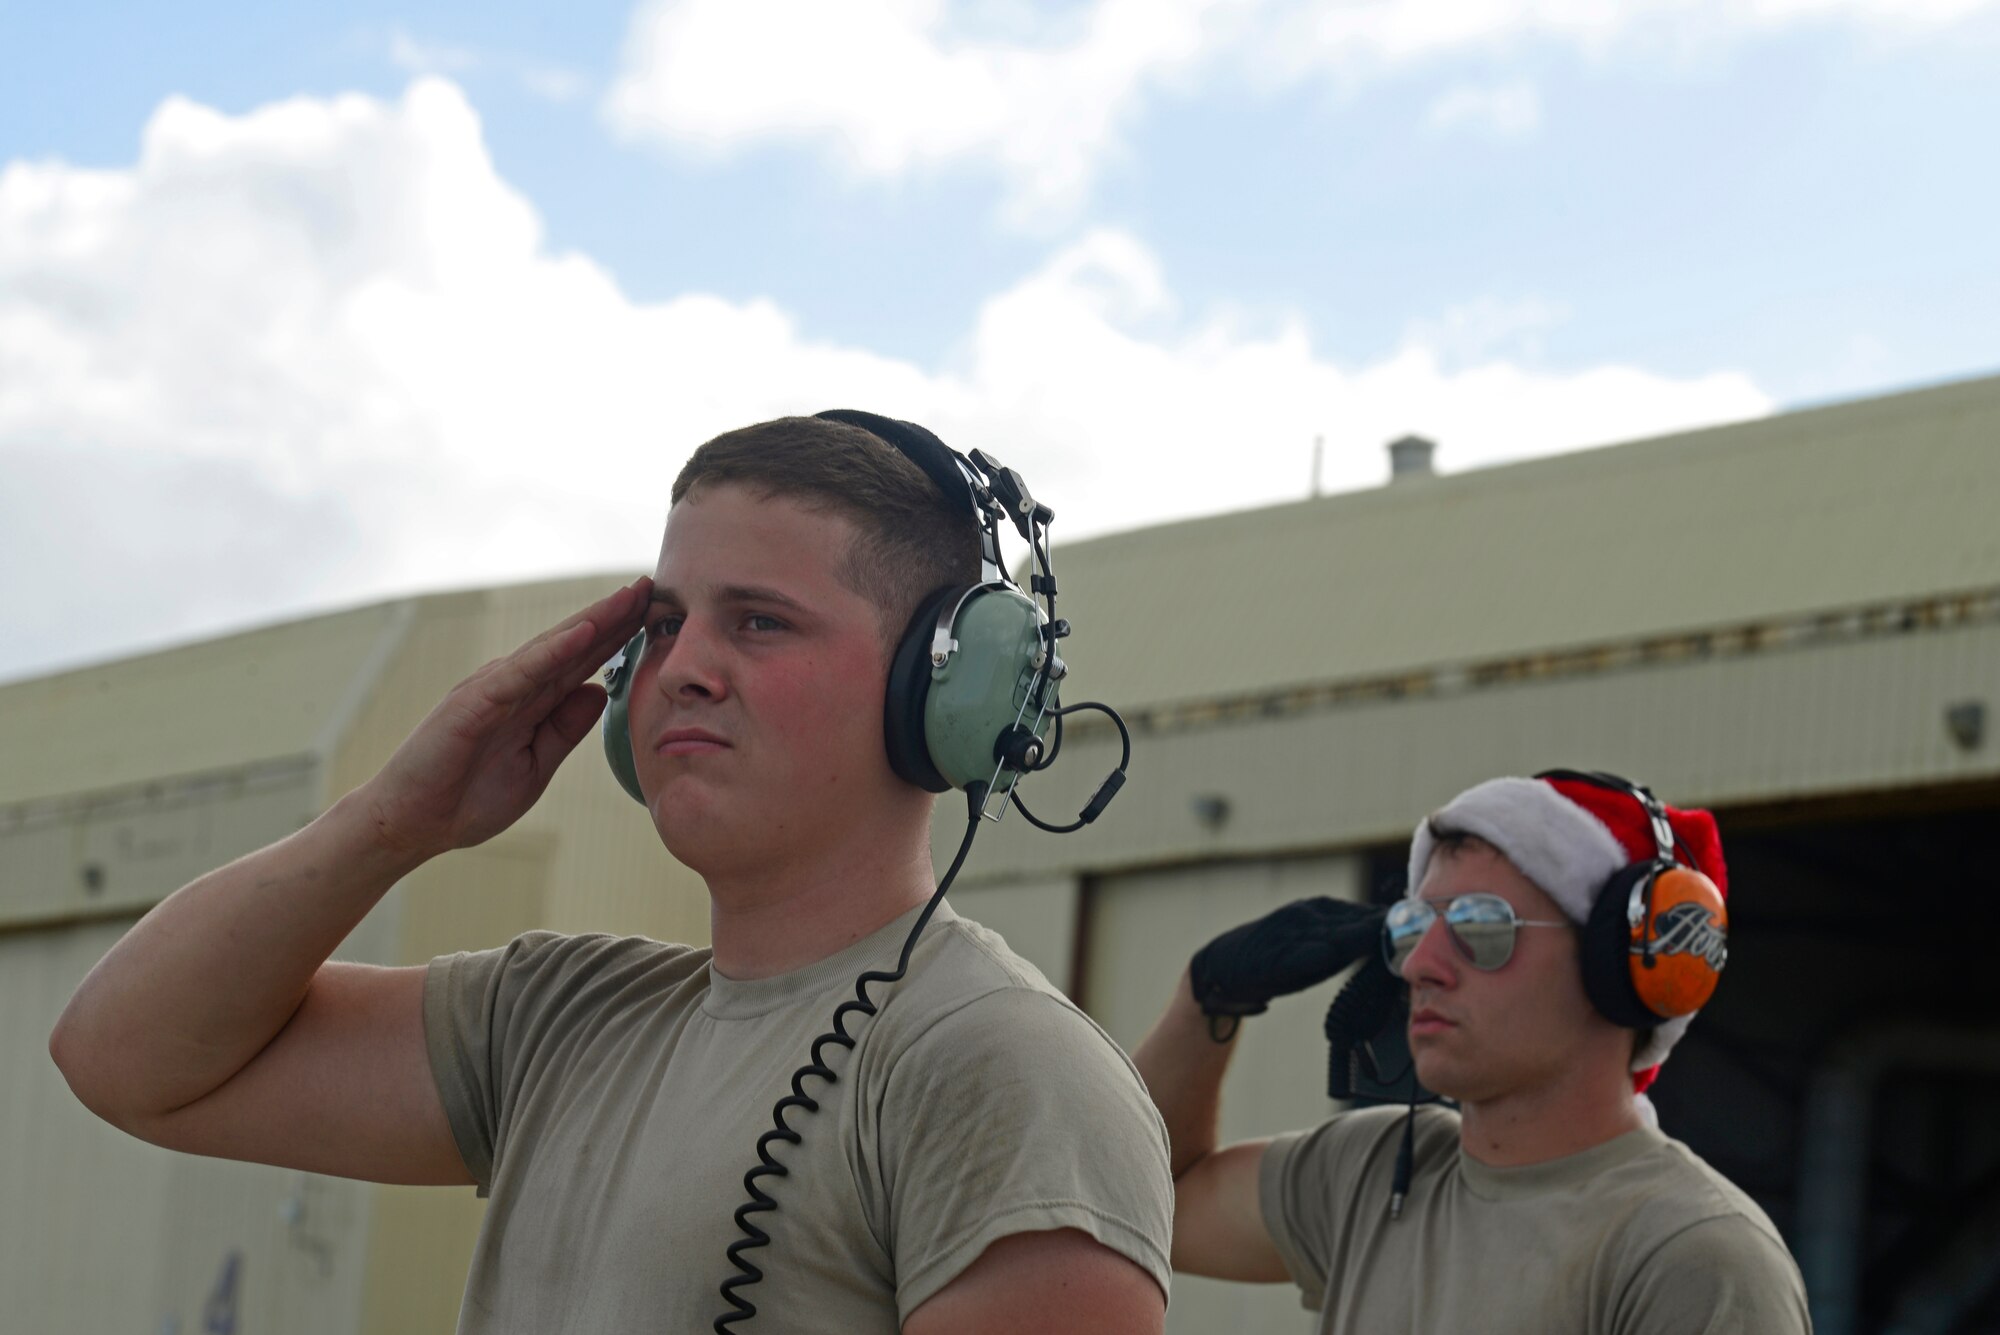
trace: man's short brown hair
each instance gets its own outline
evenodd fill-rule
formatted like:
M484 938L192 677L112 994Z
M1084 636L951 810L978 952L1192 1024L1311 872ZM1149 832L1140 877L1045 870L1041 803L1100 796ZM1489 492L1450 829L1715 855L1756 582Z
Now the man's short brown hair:
M1433 842L1432 859L1443 857L1449 859L1473 849L1482 849L1505 859L1505 854L1487 839L1472 832L1442 824L1435 814L1426 818L1426 829Z
M888 643L893 648L921 600L941 586L977 583L981 570L978 526L969 513L955 509L928 475L892 446L860 427L813 417L785 417L724 433L695 449L673 484L671 499L676 505L696 487L741 484L766 498L784 498L816 511L837 515L854 524L858 536L836 572L843 582L877 607Z

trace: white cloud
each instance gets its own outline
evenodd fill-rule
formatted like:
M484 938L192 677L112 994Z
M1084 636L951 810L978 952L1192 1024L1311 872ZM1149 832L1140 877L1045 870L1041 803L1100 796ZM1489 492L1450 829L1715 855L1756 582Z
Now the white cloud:
M845 403L923 420L962 447L985 446L1024 471L1059 511L1065 536L1301 495L1313 434L1327 434L1330 486L1365 486L1385 475L1381 442L1410 429L1436 434L1449 467L1764 412L1768 399L1741 374L1678 379L1618 366L1561 375L1478 353L1539 319L1526 306L1414 328L1401 348L1376 364L1344 368L1318 354L1298 321L1259 331L1177 313L1167 276L1139 241L1111 230L1086 235L983 305L946 370L807 337L779 304L689 293L661 303L635 303L588 257L549 251L535 209L494 172L474 113L455 86L427 78L394 104L356 96L285 102L234 118L176 99L154 115L135 166L110 172L14 161L0 171L0 471L0 675L340 602L426 588L649 563L670 480L689 447L718 431L764 417Z
M1950 25L2000 0L1434 0L1092 0L1036 43L1022 22L973 28L984 9L963 0L644 0L634 16L604 113L625 134L718 154L761 143L798 143L820 148L857 175L886 178L957 163L976 163L1003 176L1014 220L1046 223L1069 216L1148 99L1222 76L1270 90L1321 77L1349 85L1452 55L1502 55L1524 42L1547 40L1600 56L1618 50L1704 50L1807 24L1845 24L1888 33L1922 33ZM1516 86L1446 95L1432 117L1518 133L1538 123L1534 91Z
M825 146L859 174L889 176L962 158L991 160L1014 182L1019 206L1028 213L1058 212L1074 204L1149 87L1197 61L1221 35L1220 22L1254 0L1096 0L1063 42L1037 47L1017 38L955 34L945 0L648 0L633 18L621 74L605 100L606 115L619 130L713 152L754 141L803 141Z
M1541 119L1540 98L1534 86L1523 81L1490 86L1462 85L1452 88L1433 103L1426 114L1426 122L1431 128L1442 131L1469 129L1500 137L1516 137L1527 134L1539 126Z

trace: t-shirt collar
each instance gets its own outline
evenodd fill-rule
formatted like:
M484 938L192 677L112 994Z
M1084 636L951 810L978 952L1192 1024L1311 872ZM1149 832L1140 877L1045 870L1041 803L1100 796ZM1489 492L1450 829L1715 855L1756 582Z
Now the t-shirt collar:
M795 1001L836 990L852 993L857 977L867 969L892 970L905 938L922 909L919 905L836 953L788 972L754 980L730 979L709 967L709 990L701 1006L705 1014L718 1019L750 1019L782 1008ZM925 931L926 937L957 917L949 903L940 903ZM871 994L879 1000L883 990L871 987Z
M1513 1199L1590 1184L1603 1173L1665 1144L1667 1138L1655 1128L1641 1127L1578 1153L1535 1164L1512 1167L1498 1167L1483 1163L1459 1147L1459 1168L1468 1189L1481 1198L1492 1200Z

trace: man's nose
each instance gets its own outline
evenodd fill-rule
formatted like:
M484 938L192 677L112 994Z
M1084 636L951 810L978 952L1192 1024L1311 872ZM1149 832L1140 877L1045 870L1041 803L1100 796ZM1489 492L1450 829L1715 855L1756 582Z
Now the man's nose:
M1455 948L1448 938L1449 928L1441 915L1436 915L1427 927L1413 950L1404 960L1400 971L1405 981L1413 986L1448 987L1456 983L1458 963Z
M691 616L683 619L677 633L653 646L649 651L663 655L653 676L657 689L669 698L695 698L718 699L727 693L727 679L723 664L722 648L708 622Z

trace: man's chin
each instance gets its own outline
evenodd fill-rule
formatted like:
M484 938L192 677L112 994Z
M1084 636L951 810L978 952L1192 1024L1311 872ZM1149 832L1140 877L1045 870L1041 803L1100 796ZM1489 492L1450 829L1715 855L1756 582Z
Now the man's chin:
M1416 1053L1413 1057L1414 1070L1419 1083L1431 1093L1463 1103L1467 1096L1465 1091L1476 1083L1460 1065L1433 1051Z

